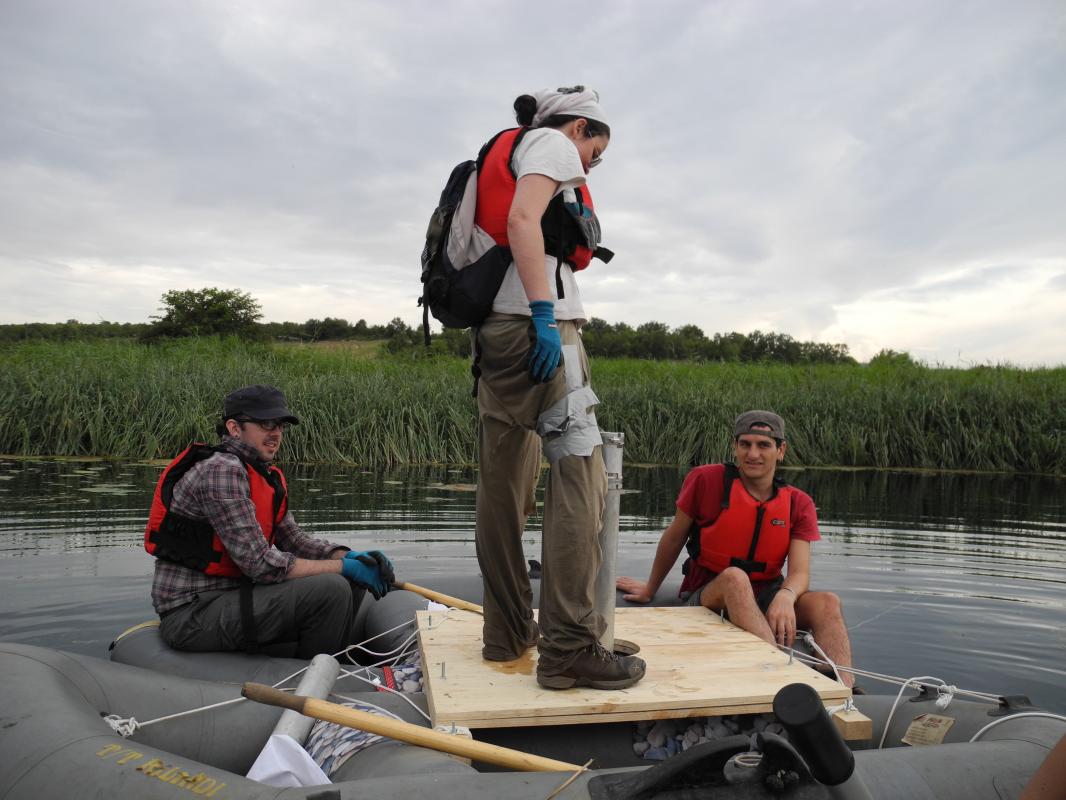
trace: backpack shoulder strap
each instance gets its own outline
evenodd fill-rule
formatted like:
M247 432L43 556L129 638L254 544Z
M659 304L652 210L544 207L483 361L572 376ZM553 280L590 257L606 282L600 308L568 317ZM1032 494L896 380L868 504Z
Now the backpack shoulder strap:
M531 129L527 127L522 127L517 129L513 128L505 129L497 133L487 142L483 145L478 154L476 161L476 169L480 172L488 154L497 141L503 134L518 130L517 135L514 137L508 157L508 167L511 173L512 177L517 177L514 171L512 162L514 154L518 146L524 137Z
M204 443L194 442L188 446L180 458L168 471L160 489L160 498L164 507L169 511L176 485L196 464L221 451L217 445L209 445Z

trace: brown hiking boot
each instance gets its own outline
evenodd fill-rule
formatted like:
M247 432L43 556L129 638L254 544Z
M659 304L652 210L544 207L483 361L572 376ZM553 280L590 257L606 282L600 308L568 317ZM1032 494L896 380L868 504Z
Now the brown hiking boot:
M515 660L519 658L527 651L531 648L536 646L539 639L539 627L536 620L531 620L531 631L530 636L524 649L520 652L514 654L506 653L487 647L483 647L482 651L483 659L496 662L507 662Z
M545 667L538 663L537 680L542 687L553 689L566 689L574 687L586 687L608 690L625 689L637 683L645 674L646 665L643 660L634 656L621 656L609 651L599 643L595 642L579 651L564 667Z

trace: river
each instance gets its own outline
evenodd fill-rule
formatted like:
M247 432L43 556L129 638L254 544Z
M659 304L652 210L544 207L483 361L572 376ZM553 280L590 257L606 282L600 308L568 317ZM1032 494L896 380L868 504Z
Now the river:
M812 587L835 590L843 600L858 666L900 676L934 675L963 689L1028 695L1036 705L1066 712L1066 480L1044 477L789 469L785 478L812 494L818 505L823 540L813 546ZM108 643L126 627L154 617L149 599L152 562L142 548L143 524L159 464L0 459L0 497L6 510L0 517L0 639L63 649L106 658ZM473 469L411 468L382 472L351 467L295 465L287 469L295 517L312 533L360 549L381 548L394 559L399 577L431 584L434 575L475 573ZM659 534L670 519L685 469L626 467L618 559L620 572L645 577ZM532 519L524 541L528 557L539 558L539 518ZM869 691L884 692L888 688L862 681Z

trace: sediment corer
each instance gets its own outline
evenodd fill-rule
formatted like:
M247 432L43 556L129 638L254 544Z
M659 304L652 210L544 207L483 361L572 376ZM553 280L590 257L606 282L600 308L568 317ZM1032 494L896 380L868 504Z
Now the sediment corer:
M844 800L873 800L870 792L855 771L855 758L827 713L816 691L805 683L793 683L782 688L775 697L773 703L774 714L790 735L790 740L803 757L815 778L827 788L832 796Z
M332 690L340 671L340 665L336 658L327 654L319 654L313 658L309 667L300 681L295 691L298 695L312 697L316 699L326 699ZM310 733L314 720L291 709L286 709L282 714L274 730L272 735L288 735L302 746Z

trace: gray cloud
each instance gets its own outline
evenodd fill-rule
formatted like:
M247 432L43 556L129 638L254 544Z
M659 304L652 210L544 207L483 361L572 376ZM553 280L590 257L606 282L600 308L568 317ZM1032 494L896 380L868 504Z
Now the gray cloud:
M45 0L0 8L0 321L147 318L167 288L223 284L253 291L271 319L334 315L382 322L399 315L416 322L417 258L426 219L450 167L511 120L510 100L524 90L583 81L600 89L616 135L592 186L616 260L581 277L589 311L614 321L696 323L708 331L773 327L801 338L847 335L864 347L899 346L870 329L842 326L839 310L886 299L933 309L944 291L980 294L982 287L1031 275L1034 290L1063 295L1066 154L1062 17L1056 2L970 2L966 10L917 2L865 5L691 2L594 4L580 10L556 0L540 5L462 3L124 2L97 4ZM965 336L977 359L1015 340L1018 361L1066 361L1066 348L1018 311L1017 336L983 336L979 328L944 329L942 338ZM779 304L753 310L743 290L752 285L775 288ZM571 21L575 58L556 58L561 20Z

